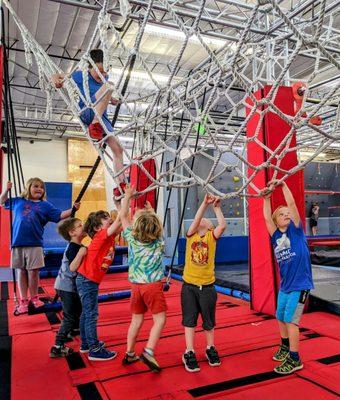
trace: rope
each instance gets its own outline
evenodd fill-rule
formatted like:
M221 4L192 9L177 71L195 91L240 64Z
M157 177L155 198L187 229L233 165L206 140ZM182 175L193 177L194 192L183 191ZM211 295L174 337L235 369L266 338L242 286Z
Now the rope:
M328 66L340 70L337 47L335 10L326 7L326 0L321 0L315 30L303 19L289 18L289 14L274 0L259 0L245 12L243 26L236 35L236 45L227 42L215 51L201 32L201 22L205 20L207 9L205 0L200 0L192 15L191 24L183 22L180 8L168 0L149 0L138 11L141 15L133 47L129 49L123 39L124 35L114 25L108 12L108 0L105 0L85 53L74 69L83 71L84 93L80 92L70 76L66 77L63 88L57 91L75 117L79 117L87 108L93 110L106 135L101 141L95 143L88 135L87 126L80 120L81 128L98 153L98 157L77 199L81 199L101 160L113 179L119 182L119 176L135 163L150 180L152 184L139 195L144 195L149 191L162 188L189 188L198 185L208 192L225 199L236 196L257 196L261 190L253 183L258 173L267 168L271 168L282 174L282 181L305 166L304 161L288 171L280 167L286 154L312 144L315 148L308 162L340 138L339 123L340 118L339 105L336 112L328 113L332 106L339 103L339 83L320 92L320 102L312 105L306 102L318 75ZM183 36L177 53L169 64L169 74L162 83L149 67L148 56L140 51L141 40L153 11L161 7ZM15 13L8 0L3 0L20 32L24 41L26 60L29 65L36 60L41 87L46 93L47 115L51 115L53 97L55 90L50 81L51 74L62 72L31 35ZM295 116L286 114L274 104L277 94L300 56L311 59L311 71L304 79L307 88L302 100L302 106ZM111 125L115 127L123 104L130 119L126 126L109 132L95 108L100 100L91 101L88 80L88 66L89 62L97 73L106 89L104 96L110 91L120 98L120 103L115 109ZM119 171L114 171L106 147L107 138L114 136L119 143L119 137L129 135L132 131L135 136L139 154L137 160L122 147L129 164ZM261 126L268 112L274 113L290 126L289 132L276 149L271 150L260 139ZM205 52L207 59L188 76L178 77L189 42L194 41L200 50ZM107 82L89 56L91 49L96 41L100 41L104 56L104 67L113 74L117 53L123 64L112 82ZM162 160L167 151L175 159L174 166L165 172L163 163L155 178L142 166L147 160L161 156ZM204 179L195 173L190 165L180 158L184 150L194 159L199 155L213 163ZM253 140L262 150L268 152L268 160L258 165L250 164L242 151ZM129 91L129 84L140 69L150 81L150 90L138 96ZM237 172L242 182L239 188L230 191L219 189L215 183L218 178L233 171ZM251 137L245 137L245 131L250 120L257 116L259 121ZM266 84L271 84L271 88L266 97L258 100L253 93ZM317 126L310 123L310 117L325 114L324 125ZM272 15L268 18L267 35L259 35L263 28L263 20L270 9ZM121 0L120 5L125 19L130 13L127 0ZM227 154L235 155L238 164L232 165L224 159ZM144 111L137 112L137 104L142 101L149 103ZM197 126L205 128L204 136L195 131ZM221 4L220 16L216 23L227 13ZM223 105L222 122L216 110ZM205 94L205 103L203 109L198 100ZM297 144L292 146L292 138L297 132ZM313 95L317 98L318 91L313 88ZM84 103L84 107L79 108L79 99ZM248 187L252 187L254 194L249 194ZM279 19L280 29L274 29ZM255 66L256 76L250 76ZM208 150L214 149L213 159ZM146 142L152 142L151 149Z

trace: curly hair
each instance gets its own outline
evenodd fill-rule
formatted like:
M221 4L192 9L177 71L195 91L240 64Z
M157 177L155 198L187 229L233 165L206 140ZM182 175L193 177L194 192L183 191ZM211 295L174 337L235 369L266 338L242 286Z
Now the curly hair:
M109 213L103 210L100 210L95 212L91 212L88 216L86 221L84 225L84 231L88 234L90 238L93 238L96 232L96 228L100 228L102 224L102 219L106 219L110 217Z
M143 243L150 243L162 237L163 232L163 228L160 220L156 213L146 210L140 210L136 213L132 228L132 234L135 239Z

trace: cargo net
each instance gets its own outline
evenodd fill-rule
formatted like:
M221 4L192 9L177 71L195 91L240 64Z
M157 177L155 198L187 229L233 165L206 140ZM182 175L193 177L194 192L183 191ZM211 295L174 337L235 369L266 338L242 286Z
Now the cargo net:
M52 74L63 72L50 58L19 19L8 0L3 0L21 33L25 47L27 64L31 65L34 59L38 68L41 88L47 94L47 115L52 113L52 97L58 92L81 125L84 133L98 152L111 176L115 179L133 164L137 164L153 183L144 192L160 187L186 188L198 185L208 192L226 198L237 196L257 196L261 189L254 182L257 174L267 168L272 169L273 177L283 180L303 167L339 139L339 91L340 79L334 79L331 84L318 85L318 78L328 71L339 78L339 41L334 4L325 0L320 1L315 14L310 12L299 18L294 11L285 11L276 0L260 0L247 4L248 8L243 13L245 25L229 29L236 41L228 35L218 48L201 29L207 23L209 4L205 1L197 1L191 12L191 26L183 22L182 14L176 2L167 0L149 1L139 10L136 33L133 46L127 46L120 32L116 29L108 12L110 5L105 0L98 15L98 21L86 51L75 68L83 72L85 94L80 92L70 76L66 77L63 88L56 90L51 81ZM129 117L129 122L122 127L115 127L112 134L101 121L106 137L96 142L89 137L87 128L79 117L84 110L91 108L97 114L89 93L87 69L89 64L96 70L108 90L113 90L113 96L119 98ZM164 82L152 72L145 53L141 53L141 43L146 28L160 8L167 16L166 21L175 25L181 36L181 47L168 65L170 71ZM267 113L274 113L288 125L287 133L275 149L269 149L261 139L260 131ZM115 171L112 166L112 157L103 144L111 134L121 141L125 137L134 137L134 151L132 155L124 148L125 157L128 161L123 170ZM206 60L184 77L178 74L184 54L192 41L206 52ZM106 81L89 56L90 51L99 40L104 54L104 69L109 72L114 68L117 55L125 62L114 79ZM141 70L150 82L149 90L137 96L131 90L122 90L133 58L135 59L132 75ZM284 85L292 87L295 103L293 115L288 115L274 104L279 88ZM289 170L280 167L286 154L308 148L309 157ZM256 143L259 151L267 152L267 161L255 164L248 161L246 151L250 142ZM225 174L231 174L239 184L233 188L224 188L215 183ZM149 159L157 160L157 176L152 177L142 164ZM214 23L219 26L230 6L226 0L226 8L215 9ZM126 18L132 18L128 1L120 1L121 13ZM198 175L196 159L204 160L209 167ZM270 85L264 98L258 100L253 93ZM247 130L248 123L257 115L258 122L252 131ZM141 112L137 107L141 102L148 104ZM82 110L78 105L80 97L85 105ZM160 162L165 154L170 163ZM305 3L298 2L300 8Z

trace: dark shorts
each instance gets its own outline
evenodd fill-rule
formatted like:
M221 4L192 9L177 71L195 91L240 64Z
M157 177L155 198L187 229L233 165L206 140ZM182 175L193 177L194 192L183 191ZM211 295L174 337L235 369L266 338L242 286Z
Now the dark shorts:
M310 219L310 227L313 228L311 227L315 227L319 224L318 223L316 220L312 219Z
M183 282L181 294L182 318L182 325L186 327L196 327L199 314L202 316L202 326L204 330L212 330L215 326L215 318L217 295L214 285L201 286L201 287Z

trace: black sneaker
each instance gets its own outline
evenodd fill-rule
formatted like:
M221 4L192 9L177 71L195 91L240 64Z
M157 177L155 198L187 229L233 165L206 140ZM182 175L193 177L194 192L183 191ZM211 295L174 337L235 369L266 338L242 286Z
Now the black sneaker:
M147 352L148 351L144 350L141 355L140 358L140 360L146 364L153 372L157 372L157 373L161 371L161 368L158 363L155 357Z
M213 346L210 347L210 348L206 350L206 356L208 360L210 366L214 367L216 366L220 366L221 364L221 362L217 351L215 347Z
M189 372L199 372L200 370L200 368L194 352L193 351L189 351L189 352L183 354L182 356L182 360L186 370Z
M73 353L73 349L70 348L66 346L63 345L59 347L53 346L50 351L50 357L53 358L58 358L65 357Z
M126 353L122 361L122 364L125 365L129 365L136 362L140 360L139 355L138 357L135 353L134 355L130 355Z

